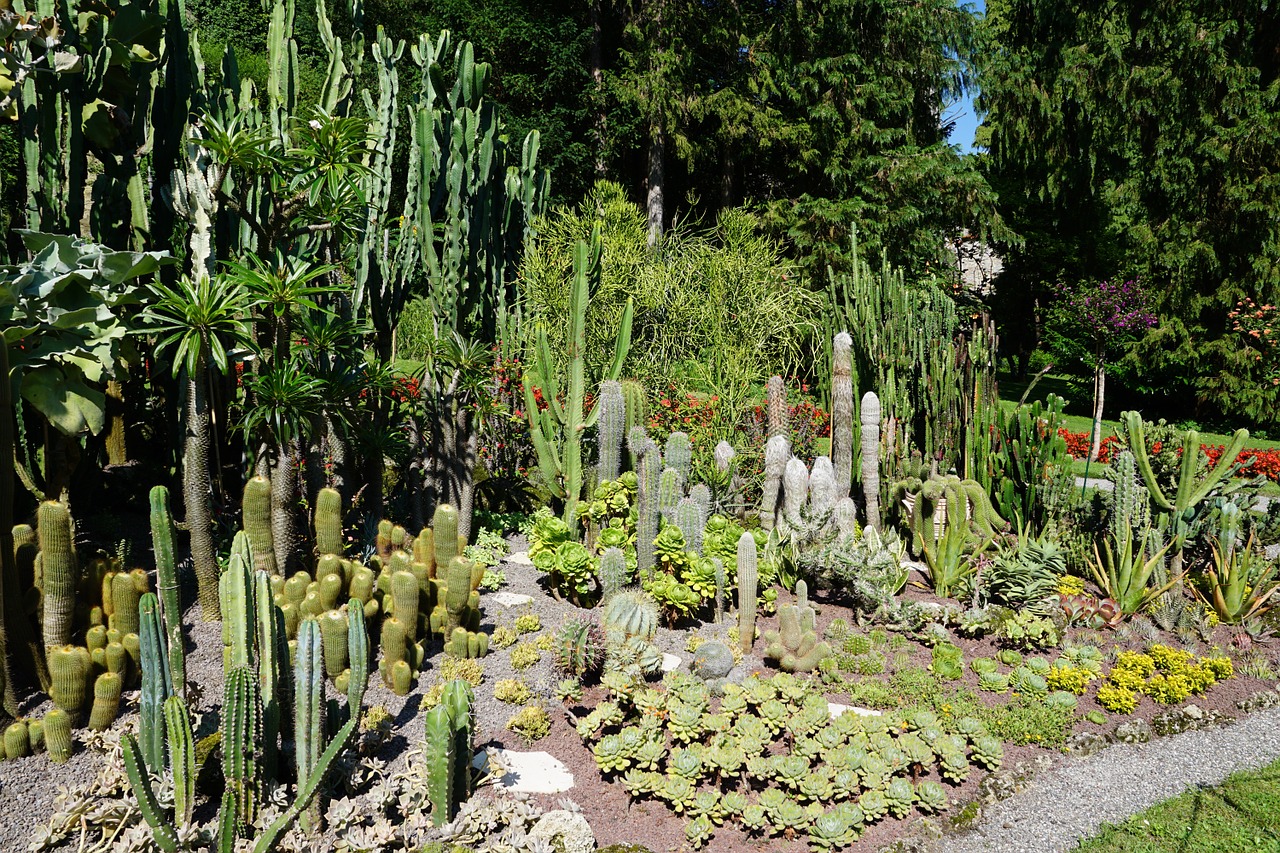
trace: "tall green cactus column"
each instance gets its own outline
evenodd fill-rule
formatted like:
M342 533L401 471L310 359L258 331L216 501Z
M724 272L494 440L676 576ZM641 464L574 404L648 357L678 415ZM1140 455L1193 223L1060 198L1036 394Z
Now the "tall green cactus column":
M458 806L471 795L471 769L473 725L471 710L473 696L468 684L461 680L454 680L445 685L442 701L425 716L426 739L424 757L427 764L428 796L432 806L432 821L437 827L447 823L457 815Z
M142 754L148 768L158 774L165 766L165 742L166 728L163 722L163 705L174 693L171 679L164 621L160 613L156 596L148 592L139 602L140 620L140 652L142 683L139 702L140 730Z
M72 639L76 592L80 579L80 569L74 547L72 521L67 505L56 501L46 501L39 505L37 531L43 582L42 615L45 650L68 645Z
M294 717L295 753L299 779L309 779L317 770L325 733L325 675L322 638L319 623L314 619L307 619L300 623L294 671L295 713ZM308 834L319 829L320 818L319 803L315 802L301 814L301 825Z
M173 689L180 695L185 695L186 684L184 635L178 583L176 575L176 561L168 489L163 486L155 486L150 493L150 518L154 556L157 570L157 586L160 593L165 625L168 629L168 663Z
M583 484L581 441L583 431L595 425L599 414L599 404L585 412L586 380L586 318L592 289L600 286L603 245L598 225L588 241L579 241L575 247L568 311L569 325L565 398L561 400L561 387L556 360L550 350L545 329L538 330L538 346L531 368L524 377L524 392L531 437L545 483L564 504L563 520L573 529L577 523L577 507ZM615 343L613 362L605 378L617 381L630 346L633 304L629 298L624 309ZM541 410L534 389L540 390L545 407Z
M737 546L738 607L740 643L743 652L750 652L755 639L755 625L757 613L758 577L758 557L756 541L750 532L745 532L740 536Z

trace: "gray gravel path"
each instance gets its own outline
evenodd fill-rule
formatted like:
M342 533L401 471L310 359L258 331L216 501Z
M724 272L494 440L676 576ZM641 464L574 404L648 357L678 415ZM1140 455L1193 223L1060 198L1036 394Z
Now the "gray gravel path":
M1181 794L1192 786L1215 785L1235 771L1263 766L1280 758L1280 708L1253 713L1237 722L1220 728L1192 731L1136 745L1115 745L1092 756L1071 759L1034 779L1023 792L987 808L980 827L943 840L939 848L950 853L1052 853L1074 849L1080 838L1095 834L1102 823L1116 823L1159 802Z

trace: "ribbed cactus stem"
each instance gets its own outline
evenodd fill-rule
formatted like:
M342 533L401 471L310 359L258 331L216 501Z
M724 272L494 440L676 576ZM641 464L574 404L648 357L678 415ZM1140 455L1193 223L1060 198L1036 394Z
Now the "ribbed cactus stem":
M221 613L223 617L224 662L227 669L255 666L255 604L253 598L250 568L237 554L233 554L229 566L219 579Z
M712 559L715 575L715 589L714 612L715 623L719 624L723 622L726 575L723 561L717 557Z
M72 718L65 710L56 709L47 713L43 720L43 731L46 749L52 761L59 764L65 763L71 758L74 748L74 742L72 732Z
M463 557L456 557L448 564L447 585L445 604L447 617L445 636L450 638L458 628L465 626L471 591L472 562Z
M832 363L832 382L831 455L836 483L837 500L849 495L852 482L854 425L852 362L852 337L846 332L840 332L833 338Z
M173 693L165 628L156 595L149 593L139 601L141 629L139 636L142 682L139 704L139 729L143 758L151 772L160 774L165 766L165 727L163 723L163 705Z
M650 443L649 448L640 458L638 477L636 549L637 547L637 567L641 578L647 578L655 564L654 542L659 532L660 520L659 493L660 489L662 460L660 452Z
M94 698L88 722L88 728L95 731L101 731L109 727L118 715L123 684L121 676L115 673L105 672L98 676L94 684Z
M237 824L242 827L252 824L256 818L261 794L261 768L258 761L259 747L262 735L262 706L256 674L250 667L237 666L228 673L224 699L221 748L226 791L235 805Z
M137 742L131 734L125 733L121 740L123 760L127 778L139 804L141 814L151 828L153 841L163 853L177 853L180 849L178 835L174 827L167 818L152 787L148 772L143 763Z
M127 573L120 572L115 574L112 581L112 614L109 620L109 626L125 634L138 632L139 624L139 615L138 611L140 592L132 576Z
M785 382L780 375L773 375L767 381L767 404L768 438L778 436L789 437L789 430Z
M458 511L453 507L447 504L441 504L435 509L432 522L432 528L435 550L435 564L438 573L446 571L454 557L458 556Z
M611 547L606 549L600 556L600 574L602 593L602 597L607 597L623 588L629 580L625 554L621 549Z
M43 635L46 650L69 644L73 634L73 618L79 581L79 567L74 548L71 516L67 505L53 500L39 504L37 530L43 584L42 607Z
M473 752L474 720L472 709L474 698L470 685L462 679L453 679L445 685L441 703L448 711L454 746L453 752L455 764L453 776L455 808L470 797L472 793L471 761Z
M286 700L288 656L287 628L283 611L275 603L270 574L259 569L254 575L253 587L255 616L257 667L263 710L262 762L264 775L274 777L277 771L279 750L277 741L282 728L283 704Z
M87 648L68 644L50 649L48 656L48 661L51 678L51 690L50 697L58 708L72 715L78 714L86 702L87 681L91 671L91 657Z
M646 419L646 395L644 387L638 380L622 380L621 385L624 401L626 445L629 458L629 467L633 470L637 468L642 446L633 444L632 437L637 428L643 433L643 425Z
M425 714L425 734L424 757L426 764L428 784L428 798L432 807L432 823L440 827L452 820L457 808L455 773L456 769L455 753L456 741L448 707L443 702Z
M809 470L802 460L792 456L786 464L783 476L783 510L782 519L786 524L797 526L802 524L809 486Z
M598 425L598 459L597 474L599 483L616 480L620 472L621 464L621 455L627 418L625 402L621 383L613 380L605 380L600 385Z
M341 493L336 489L325 487L317 493L314 515L315 540L317 554L323 555L327 554L340 555L344 552L343 533L343 514Z
M761 527L768 532L775 526L782 489L782 480L788 461L791 457L790 441L784 434L769 437L766 443L764 454L764 479L759 517Z
M670 524L675 524L675 511L678 504L684 495L682 478L680 472L673 468L667 466L662 472L659 484L658 497L658 510L662 518Z
M754 642L757 609L758 559L757 546L753 535L745 531L738 540L737 549L738 607L740 641L743 652L749 652Z
M173 783L175 810L175 821L181 829L190 825L194 809L196 790L196 746L189 712L183 699L179 696L172 696L164 703L164 713Z
M243 491L242 508L242 525L251 545L254 561L253 569L266 571L271 574L279 573L275 557L274 538L271 520L271 506L272 486L268 477L256 476L247 481Z
M3 749L5 757L10 760L26 756L31 753L31 749L28 725L25 720L17 720L5 729L3 740Z
M862 398L860 415L861 433L861 482L867 522L874 529L880 532L882 523L880 511L880 468L879 461L881 406L877 393L868 391Z
M348 713L359 718L359 711L368 682L370 654L368 633L363 610L358 599L353 598L348 603L347 610L348 622L348 654L350 670L347 687Z
M179 594L173 533L173 526L169 504L169 492L165 486L154 486L150 493L150 520L154 557L157 570L157 583L164 619L168 632L168 648L170 677L175 691L180 694L185 694L185 649L182 616Z
M348 639L348 620L346 612L340 608L326 611L319 619L321 631L325 673L331 679L335 679L347 669Z
M325 730L325 687L323 645L319 623L313 619L306 619L300 624L294 670L295 713L294 717L295 755L300 779L310 778L318 766ZM320 816L317 802L315 808L307 809L301 816L302 828L309 834L319 829Z
M685 540L688 550L697 553L701 552L703 528L701 509L691 497L685 497L679 501L673 514L676 526L680 528Z
M686 484L692 479L692 446L688 434L682 431L671 432L668 438L664 454L664 463L668 468L672 468L679 472L682 484Z

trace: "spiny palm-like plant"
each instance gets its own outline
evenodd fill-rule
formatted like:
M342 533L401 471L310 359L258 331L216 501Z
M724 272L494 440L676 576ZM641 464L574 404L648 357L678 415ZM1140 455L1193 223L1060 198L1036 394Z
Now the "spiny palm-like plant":
M315 298L339 289L328 280L328 274L337 269L331 265L312 265L287 257L278 251L273 259L268 262L251 255L248 264L233 262L227 263L227 276L236 280L253 296L264 313L270 330L269 350L273 361L283 362L288 358L294 320L303 311L319 311Z
M187 402L187 422L183 464L184 503L203 619L219 620L218 570L212 533L209 459L211 446L209 389L211 368L221 374L227 373L236 354L250 346L250 332L247 320L256 304L254 297L236 280L219 275L215 280L200 274L196 279L184 278L171 287L157 280L150 286L157 299L142 313L149 332L157 335L156 353L171 355L173 375L185 378Z
M323 410L323 383L308 372L300 360L292 358L271 366L256 376L246 377L245 383L250 399L240 425L252 446L259 447L259 464L270 464L272 495L271 519L277 566L286 575L291 573L295 557L294 513L297 503L297 479L294 467L298 447L308 437L314 420Z

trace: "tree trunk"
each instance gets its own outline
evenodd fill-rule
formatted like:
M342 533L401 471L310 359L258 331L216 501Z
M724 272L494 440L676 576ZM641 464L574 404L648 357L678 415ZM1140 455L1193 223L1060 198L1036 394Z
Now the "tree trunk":
M653 116L650 121L650 131L648 161L648 186L647 197L648 243L650 247L656 246L662 236L664 221L664 202L663 195L665 179L665 130L659 116Z
M1094 462L1098 461L1100 450L1105 388L1105 365L1100 358L1095 369L1094 408L1092 438L1089 456L1089 461Z
M289 577L296 569L294 557L295 551L295 536L294 509L296 505L296 477L293 468L294 453L292 444L282 444L274 448L274 457L271 475L271 519L273 542L278 569L284 577Z
M593 86L593 119L596 148L595 169L597 179L603 179L607 176L605 155L607 124L607 116L604 92L603 67L603 39L600 0L594 0L590 5L590 22L592 33L590 52L591 75Z
M207 393L208 370L207 365L207 349L203 345L193 374L188 374L187 391L187 432L183 466L185 511L202 619L206 621L220 621L220 608L218 584L219 574L212 533L209 462L210 454L210 414Z
M108 420L107 434L105 438L105 443L108 465L125 465L128 460L125 430L123 384L118 380L113 379L106 382L106 405Z

